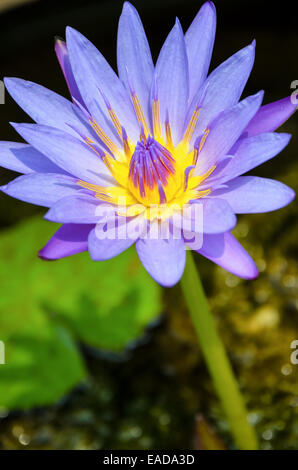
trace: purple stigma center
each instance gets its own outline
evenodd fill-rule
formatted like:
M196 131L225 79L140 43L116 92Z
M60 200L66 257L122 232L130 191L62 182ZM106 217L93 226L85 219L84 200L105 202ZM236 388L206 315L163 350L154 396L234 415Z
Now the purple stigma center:
M129 178L135 188L139 189L140 197L145 198L148 193L157 189L160 197L160 203L166 203L166 198L164 188L167 186L170 175L175 174L175 161L169 151L155 140L155 139L149 135L147 139L141 139L137 144L131 159L129 171Z

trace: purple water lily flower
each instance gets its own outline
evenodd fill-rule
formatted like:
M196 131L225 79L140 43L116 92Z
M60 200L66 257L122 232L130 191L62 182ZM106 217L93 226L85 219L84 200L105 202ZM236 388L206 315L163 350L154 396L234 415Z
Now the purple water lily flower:
M141 261L151 276L163 286L172 286L182 277L185 263L185 248L197 231L203 234L202 246L195 251L236 275L249 280L258 274L255 263L230 232L236 224L236 214L266 212L281 208L294 199L294 192L282 183L264 178L241 175L278 154L289 142L290 134L273 132L295 111L295 105L287 98L262 107L263 91L239 101L254 63L255 42L237 52L208 75L216 28L216 12L212 2L204 3L185 35L178 20L169 34L154 65L142 23L134 6L125 2L119 23L117 48L118 76L91 42L73 28L66 28L66 42L57 39L56 52L71 95L70 101L37 84L15 78L5 78L5 85L10 94L36 124L11 124L27 143L0 142L0 165L24 174L1 188L4 193L24 201L50 208L44 218L63 224L40 252L40 258L53 260L89 250L92 259L97 261L112 258L134 244ZM182 229L173 236L175 210L186 206L203 208L203 228L189 228L186 236ZM138 219L138 230L130 230L135 236L117 237L109 236L109 222L126 230L134 224ZM154 226L161 227L167 221L171 223L168 237L143 237Z

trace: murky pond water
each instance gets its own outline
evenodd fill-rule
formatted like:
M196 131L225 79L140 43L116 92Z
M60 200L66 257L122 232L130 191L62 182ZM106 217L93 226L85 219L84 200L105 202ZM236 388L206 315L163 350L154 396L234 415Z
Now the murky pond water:
M119 355L108 354L81 346L89 371L89 379L55 405L22 413L0 410L0 448L65 449L147 449L192 448L194 444L195 415L199 412L211 423L228 447L232 446L225 421L200 354L179 286L164 293L164 314L156 324L150 326L142 339ZM242 281L201 259L197 260L210 303L239 380L249 409L249 420L256 426L262 449L298 449L298 365L291 364L291 342L298 338L298 221L297 214L298 202L276 213L240 217L235 234L255 259L261 272L259 278L252 282ZM97 2L75 2L71 10L63 2L54 2L48 14L37 4L22 12L12 11L0 18L0 30L6 39L5 48L1 45L3 73L33 80L66 95L66 91L52 51L52 37L56 34L63 35L64 24L71 24L85 32L110 59L114 50L117 21L121 2L104 2L101 7ZM214 64L247 43L255 36L260 46L254 71L246 94L263 88L271 90L265 95L266 102L290 94L290 82L298 78L298 72L292 51L297 50L298 36L293 18L286 23L276 14L265 21L265 14L254 21L251 15L242 19L235 13L234 2L226 2L226 10L222 5L218 12L224 16L220 21ZM177 1L158 8L156 1L150 7L141 1L134 3L141 11L149 35L152 21L153 50L155 54L173 20L174 10L187 24L195 12L196 2ZM278 179L298 190L298 114L281 129L294 134L290 145L277 159L262 166L253 173ZM29 205L7 198L0 197L1 226L5 227L38 211ZM8 97L5 111L0 112L1 140L17 139L6 122L26 119ZM9 172L0 171L1 183L10 180ZM254 8L255 2L243 2L243 9ZM171 15L164 15L167 7ZM227 17L233 11L234 17Z

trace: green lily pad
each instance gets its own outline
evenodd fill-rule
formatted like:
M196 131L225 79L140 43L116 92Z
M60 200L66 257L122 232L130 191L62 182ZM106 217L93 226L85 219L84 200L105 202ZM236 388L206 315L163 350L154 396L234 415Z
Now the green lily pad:
M6 364L0 366L0 406L11 408L36 406L54 401L85 377L84 365L77 348L75 339L92 346L118 352L142 334L146 325L159 314L161 309L160 288L149 276L142 267L133 248L111 260L103 262L93 262L87 253L52 262L41 261L37 256L37 252L51 236L57 227L38 216L5 232L0 235L0 283L1 287L0 306L0 340L5 342Z
M71 336L67 330L50 323L46 318L41 332L42 319L39 325L31 320L32 334L27 331L21 332L19 327L17 333L9 335L3 335L4 326L1 321L1 334L5 347L5 364L0 364L0 408L27 408L39 405L45 405L56 401L85 377L85 371L82 359Z

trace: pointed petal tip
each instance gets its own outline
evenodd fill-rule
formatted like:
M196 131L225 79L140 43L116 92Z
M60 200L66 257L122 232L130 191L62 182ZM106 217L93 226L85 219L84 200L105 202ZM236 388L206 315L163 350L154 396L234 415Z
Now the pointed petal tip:
M288 111L286 115L287 117L284 122L298 109L297 103L293 103L292 100L292 96L288 96L286 97L281 99L275 102L271 103L270 103L267 105L268 107L278 103L283 104L286 108L287 106Z
M208 7L212 9L215 13L216 12L216 8L214 3L210 0L208 0L203 4L202 8L204 7Z
M173 29L177 29L178 32L183 34L183 31L181 23L178 17L176 17L175 20L175 24L173 28Z
M62 53L62 56L66 54L67 54L67 48L66 43L64 39L58 36L55 36L54 39L54 48L59 61L59 57Z
M4 80L5 87L8 92L15 101L18 102L18 97L21 93L25 95L26 88L30 90L32 86L37 85L29 80L25 80L21 78L17 77L4 77L3 82Z
M178 284L182 277L184 271L184 267L183 269L183 273L182 271L179 278L176 277L171 279L170 277L167 278L163 275L159 275L153 272L148 272L147 268L143 265L143 268L147 271L150 276L156 283L165 288L171 288Z
M24 130L29 129L36 130L38 127L43 128L47 128L50 126L45 126L34 123L23 123L11 122L10 120L9 124L18 132L20 131L18 130ZM58 130L57 128L56 130Z
M151 277L159 284L164 287L172 287L179 282L184 271L186 256L186 251L184 242L182 238L170 239L167 240L162 238L158 239L153 239L149 237L148 239L139 239L136 243L136 251L143 266Z
M23 81L25 82L26 81L16 77L5 77L4 76L3 81L7 90L8 90L8 92L10 87Z
M181 278L177 280L176 280L173 282L165 282L160 280L154 279L153 275L152 277L156 283L157 282L160 285L165 288L171 288L178 284L178 282L179 282ZM182 278L182 275L181 276Z
M225 266L220 266L227 271L232 273L235 276L241 279L249 281L256 279L259 275L259 271L256 264L252 258L247 253L248 259L248 261L244 267L243 265L240 269L234 270L226 269Z
M242 246L230 231L218 235L204 236L204 240L202 248L196 251L203 256L216 264L225 270L239 278L247 280L254 280L258 275L258 269L255 262L246 250Z
M46 255L45 250L43 247L37 254L39 259L41 259L43 261L54 261L58 259L59 258L51 257Z
M284 143L284 147L282 148L284 148L288 145L292 138L292 134L286 133L276 133L279 137Z
M71 33L72 31L76 31L74 28L68 25L68 27L67 25L65 30L67 30L65 31Z
M127 11L133 12L134 13L138 11L136 9L130 2L126 1L125 1L123 5L122 12L123 13Z
M241 49L235 54L238 54L246 56L249 51L249 55L251 58L251 60L254 60L255 56L256 42L255 38L251 43L246 46L245 46Z
M65 45L65 41L64 38L60 37L62 36L55 35L54 38L55 43L64 43Z
M78 35L82 34L74 28L70 26L67 26L65 32L66 38L66 42L73 37L77 35Z
M17 129L21 129L25 124L26 123L18 123L9 121L9 123L17 132Z
M241 278L247 280L252 280L256 279L259 275L259 272L257 267L255 263L253 267L253 265L251 265L251 270L248 272L242 275Z
M289 188L289 200L288 204L290 203L295 199L296 195L295 191L291 188Z
M255 99L258 103L259 101L260 106L261 106L264 96L264 90L261 90L259 91L253 95L250 96L249 98L250 98L254 101Z

